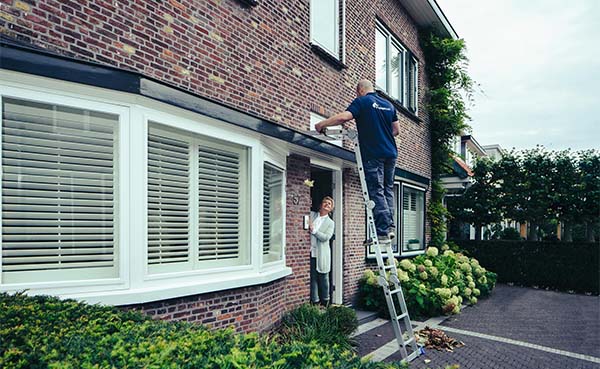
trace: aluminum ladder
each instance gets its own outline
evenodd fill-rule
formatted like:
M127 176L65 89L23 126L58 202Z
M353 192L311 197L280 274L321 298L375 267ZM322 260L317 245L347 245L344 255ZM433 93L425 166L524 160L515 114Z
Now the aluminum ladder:
M357 131L350 129L329 129L325 128L324 135L334 139L339 139L340 136L349 138L354 144L354 149L361 185L363 197L367 215L367 223L371 241L369 245L374 248L379 271L378 282L383 289L389 312L393 329L403 360L409 362L418 357L423 351L416 341L415 335L413 330L398 275L392 248L391 242L380 243L377 236L373 211L375 204L369 197L364 172ZM400 308L400 314L398 314L394 302L395 297ZM388 270L390 273L389 279L386 277ZM386 264L384 258L384 252L388 263Z

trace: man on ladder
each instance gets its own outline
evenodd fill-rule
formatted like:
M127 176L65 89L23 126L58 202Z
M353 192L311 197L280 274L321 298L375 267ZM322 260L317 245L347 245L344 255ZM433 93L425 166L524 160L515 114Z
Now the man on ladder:
M368 80L362 80L357 83L356 92L357 96L346 110L316 124L315 129L321 134L325 127L340 125L355 118L358 132L364 170L369 196L376 203L373 212L378 238L381 243L389 242L395 236L393 191L394 181L394 172L398 153L394 137L399 134L399 124L394 106L375 92L372 83Z
M326 127L340 125L355 118L358 131L342 130L354 143L358 169L367 216L367 225L372 238L366 245L372 244L375 251L379 273L378 280L383 289L391 320L392 327L403 359L410 362L422 353L416 341L399 279L391 245L391 240L395 235L393 219L394 210L393 191L394 175L397 153L394 137L399 134L399 125L394 106L376 94L370 81L361 79L356 88L357 97L346 110L318 123L315 127L318 132L325 132ZM387 266L383 257L382 246L387 258ZM400 308L399 315L396 306ZM400 322L405 326L401 328Z

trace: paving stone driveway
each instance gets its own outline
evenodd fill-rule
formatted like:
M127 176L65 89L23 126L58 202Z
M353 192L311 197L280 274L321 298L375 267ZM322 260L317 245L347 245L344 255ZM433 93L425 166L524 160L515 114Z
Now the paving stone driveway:
M442 368L446 365L459 364L461 369L471 368L478 369L600 369L600 297L594 296L577 295L498 284L489 298L481 300L477 305L465 308L460 315L449 318L438 327L446 331L449 336L464 342L465 346L451 353L431 350L411 363L410 368ZM374 342L391 341L393 337L392 326L388 323L374 330L365 332L357 337L359 344L359 354L364 355L372 350ZM388 362L401 360L398 352L383 360ZM376 341L372 338L381 335ZM425 359L432 360L425 364Z

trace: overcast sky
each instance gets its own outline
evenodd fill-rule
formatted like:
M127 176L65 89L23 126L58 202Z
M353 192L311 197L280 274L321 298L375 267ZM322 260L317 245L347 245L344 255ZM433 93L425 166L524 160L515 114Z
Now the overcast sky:
M436 0L459 35L466 41L470 75L480 86L483 91L475 94L475 106L470 109L472 133L476 140L483 145L499 143L504 149L525 149L540 144L549 149L575 149L600 148L600 0Z

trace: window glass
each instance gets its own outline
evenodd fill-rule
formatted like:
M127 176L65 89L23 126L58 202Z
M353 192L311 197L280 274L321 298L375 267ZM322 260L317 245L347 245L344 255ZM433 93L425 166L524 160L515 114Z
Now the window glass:
M339 9L338 0L311 0L311 34L312 40L337 57L339 53Z
M267 262L281 260L284 241L283 237L284 225L283 202L283 171L269 164L264 164L263 192L263 262Z
M117 277L117 228L115 217L117 212L116 195L117 191L116 158L118 115L71 107L9 98L4 98L2 106L2 275L4 283L52 281L60 280Z
M150 271L155 273L201 269L239 265L249 262L250 246L247 240L248 218L246 214L247 204L247 162L245 149L232 144L216 143L214 139L208 139L181 131L176 131L150 121L148 140L148 262Z
M402 236L403 244L402 251L414 251L424 249L424 209L425 201L424 192L403 185L402 212Z
M418 64L416 59L402 46L400 41L388 30L383 26L378 24L376 31L376 53L375 57L376 69L376 84L378 88L386 93L412 112L416 114L418 110Z
M388 90L387 85L387 39L385 35L378 29L376 31L376 85L383 90L386 91Z
M190 173L190 144L184 140L171 137L164 133L151 127L148 139L148 262L150 266L190 262L190 236L190 193L189 189Z
M403 53L401 49L393 43L391 44L390 59L390 70L391 68L390 77L390 88L389 92L391 96L401 101L402 101L402 81L403 59Z
M207 144L200 143L197 150L198 156L198 197L199 211L198 228L199 232L198 261L206 263L206 267L221 265L235 265L243 262L243 246L247 246L244 240L243 227L246 220L243 213L245 201L243 197L245 186L245 172L243 166L245 162L245 156L242 152L212 147Z

